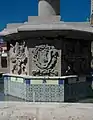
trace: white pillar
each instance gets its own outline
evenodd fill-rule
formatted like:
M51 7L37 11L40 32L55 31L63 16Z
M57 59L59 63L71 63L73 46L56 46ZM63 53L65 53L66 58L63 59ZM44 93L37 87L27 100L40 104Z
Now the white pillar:
M38 16L45 16L56 15L60 15L60 0L39 0L38 7Z

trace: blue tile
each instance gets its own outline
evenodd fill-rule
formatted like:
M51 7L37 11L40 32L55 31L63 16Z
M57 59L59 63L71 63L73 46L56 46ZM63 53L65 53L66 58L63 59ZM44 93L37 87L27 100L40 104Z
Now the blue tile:
M64 80L59 80L59 84L63 84Z
M26 84L29 84L30 86L30 81L32 80L29 79L25 79Z

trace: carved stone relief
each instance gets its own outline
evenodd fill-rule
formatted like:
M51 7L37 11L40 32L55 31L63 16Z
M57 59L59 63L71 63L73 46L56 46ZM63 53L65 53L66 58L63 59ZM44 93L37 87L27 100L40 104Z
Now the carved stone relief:
M11 44L10 47L11 45L10 52L10 71L12 74L16 74L20 75L23 74L27 75L28 73L27 66L28 68L28 52L26 44L23 40L22 42L16 42L15 45Z
M32 74L35 76L45 76L43 75L52 76L57 76L58 74L58 70L55 70L55 67L57 63L59 54L58 51L59 50L56 50L54 46L50 46L46 44L47 45L43 45L35 46L37 47L33 48L32 52L33 56L33 63L35 64L35 68L33 69Z

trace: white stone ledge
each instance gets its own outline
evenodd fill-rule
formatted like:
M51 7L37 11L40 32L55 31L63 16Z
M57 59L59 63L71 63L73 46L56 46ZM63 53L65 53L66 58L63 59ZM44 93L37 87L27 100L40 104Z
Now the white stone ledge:
M35 21L36 25L37 23L41 23L42 24L44 22L48 22L46 23L53 22L51 23L56 22L60 22L61 16L55 15L56 16L52 15L51 15L49 16L28 16L28 22L27 23L33 24ZM61 22L62 22L62 21L61 20Z
M18 33L17 28L12 28L14 29L4 29L4 30L0 32L0 36L6 36L11 34Z
M27 79L51 79L55 80L58 79L56 80L60 79L73 78L77 78L78 76L77 75L73 75L63 76L56 76L52 77L46 76L34 76L22 75L8 74L3 74L3 76L17 77L21 77Z
M75 25L75 23L70 23L70 22L66 24L66 22L59 21L59 23L56 19L54 23L53 21L51 24L52 19L51 21L49 20L45 20L47 21L40 19L43 21L38 20L31 23L29 22L27 22L21 25L20 23L20 25L18 24L19 25L13 24L15 25L10 24L7 26L9 27L0 32L0 36L6 36L10 34L13 35L11 34L17 33L21 31L25 32L26 31L31 31L46 30L68 30L77 31L86 32L93 33L93 27L92 27L89 25L86 26L86 22L84 27L84 23L83 25L81 25L78 23L77 23L78 25Z

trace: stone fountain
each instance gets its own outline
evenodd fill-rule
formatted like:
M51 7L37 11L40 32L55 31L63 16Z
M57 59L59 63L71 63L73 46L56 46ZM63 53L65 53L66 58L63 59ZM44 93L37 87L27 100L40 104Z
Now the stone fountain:
M91 55L92 50L91 43L93 36L93 29L88 22L83 23L73 22L65 22L61 21L60 12L60 0L39 0L38 7L38 16L28 16L28 21L24 23L7 24L7 26L4 30L0 32L0 34L8 43L9 47L9 59L10 57L9 66L9 70L7 75L11 78L12 82L16 81L20 81L23 83L24 79L26 80L26 84L37 84L39 85L43 83L55 85L62 84L62 90L65 91L63 86L66 84L70 84L74 83L77 85L83 82L83 87L82 86L79 89L84 92L83 97L87 96L87 92L82 90L88 89L88 86L84 87L86 83L87 79L86 80L86 75L88 75L92 67L92 53ZM64 97L65 92L62 92L62 95L60 92L60 96L64 96L58 100L55 101L64 101L65 95ZM75 99L78 93L79 96L80 92L80 91L76 90L79 88L75 86L74 90L79 92L74 95ZM5 94L8 94L15 95L11 91L7 93ZM19 94L18 96L16 91L16 96L20 97L20 96ZM20 76L23 79L19 80ZM44 99L40 101L46 101ZM19 76L18 80L14 80L18 78ZM71 95L70 97L73 98ZM13 78L16 77L15 79ZM23 97L24 98L27 96Z

